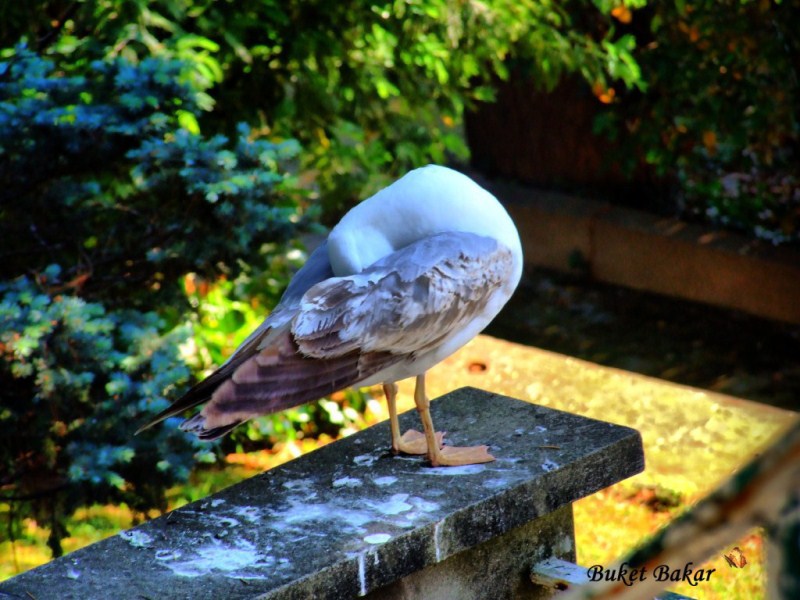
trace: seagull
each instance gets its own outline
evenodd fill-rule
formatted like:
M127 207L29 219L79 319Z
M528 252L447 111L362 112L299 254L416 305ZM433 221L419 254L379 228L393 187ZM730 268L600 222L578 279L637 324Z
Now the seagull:
M426 456L433 467L484 463L494 460L487 446L455 447L443 444L443 434L435 431L425 390L425 372L466 344L488 325L509 299L522 278L522 251L518 232L510 216L494 196L465 175L444 166L429 165L410 172L348 211L290 282L279 303L265 321L238 347L225 363L138 431L203 404L203 410L182 422L181 429L195 434L202 440L216 440L247 420L313 401L341 389L382 384L389 410L392 452ZM411 430L401 435L396 408L397 380L416 377L414 399L424 432Z

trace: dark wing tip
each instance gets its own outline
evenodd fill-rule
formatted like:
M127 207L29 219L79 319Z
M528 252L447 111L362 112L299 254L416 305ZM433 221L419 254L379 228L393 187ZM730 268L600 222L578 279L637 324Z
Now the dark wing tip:
M255 339L246 346L241 347L233 358L202 381L196 384L185 394L138 429L134 435L138 434L169 418L180 414L209 400L216 389L228 379L238 367L248 358L257 352L256 348L259 340Z
M233 422L216 428L208 429L205 427L206 420L202 413L199 413L184 421L180 426L181 430L194 433L201 441L212 441L222 437L228 433L243 422L242 420L237 420Z
M180 399L159 413L149 421L137 429L134 435L137 435L149 429L167 419L181 413L190 408L202 402L202 400L187 405L184 401L185 396Z
M138 435L143 432L149 429L168 418L172 415L170 409L171 407L163 411L151 420L141 426L135 431L134 435Z

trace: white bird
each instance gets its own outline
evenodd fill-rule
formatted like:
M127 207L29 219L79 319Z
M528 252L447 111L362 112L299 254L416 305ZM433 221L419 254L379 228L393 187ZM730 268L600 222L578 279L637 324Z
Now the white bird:
M433 466L469 464L494 461L486 446L462 447L442 446L442 434L435 432L425 391L425 372L460 348L486 327L508 301L519 282L522 270L522 253L519 235L513 221L495 197L464 175L445 167L430 165L411 172L349 211L293 278L276 308L219 369L194 387L139 431L203 403L201 411L180 425L205 440L217 439L247 420L312 401L346 387L382 384L389 408L392 451L426 455ZM412 430L400 436L396 407L397 380L416 376L415 401L425 434Z

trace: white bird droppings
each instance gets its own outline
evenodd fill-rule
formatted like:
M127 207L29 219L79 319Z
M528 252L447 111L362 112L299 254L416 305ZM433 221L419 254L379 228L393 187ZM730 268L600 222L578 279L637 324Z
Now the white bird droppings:
M297 489L302 489L307 488L313 486L314 482L310 479L305 478L303 479L298 479L287 481L282 484L285 488L292 490Z
M229 528L241 526L240 522L232 517L228 517L223 515L208 515L215 521L220 525Z
M352 477L343 477L333 481L333 487L358 487L364 485L360 479Z
M366 588L366 561L365 554L363 553L359 555L358 562L359 577L360 587L360 592L359 596L365 596L367 591Z
M373 534L363 537L364 541L370 544L383 544L391 539L391 535L384 533L376 533L378 534Z
M491 479L485 480L482 484L483 487L489 489L495 489L505 487L507 483L506 480L498 478Z
M353 458L353 462L357 465L362 466L370 466L376 461L376 457L368 454L360 455Z
M247 506L238 506L234 511L235 515L242 517L250 522L256 522L260 520L261 516L261 511L257 507Z
M381 486L388 486L393 484L397 482L397 477L391 476L385 476L381 477L375 478L373 480L376 485Z
M221 572L230 576L242 578L243 574L236 571L250 567L264 559L251 542L239 539L232 545L215 542L195 549L192 557L185 560L163 559L163 564L169 568L178 576L193 577L199 576L213 572ZM260 578L249 573L247 578Z
M371 502L370 506L382 514L387 515L396 515L413 509L412 505L405 501L409 499L409 494L393 494L389 500L382 502Z
M119 533L119 536L128 542L132 547L147 547L151 545L152 539L149 535L141 531L135 530L127 530Z
M181 550L164 549L158 550L155 554L155 558L158 560L174 560L180 558L182 555Z
M428 468L420 471L420 474L427 475L440 475L447 476L470 475L483 472L486 468L485 464L470 464L472 465L455 466Z
M440 505L436 503L428 501L420 497L412 496L408 500L415 508L423 512L433 512L439 509Z
M269 521L269 526L279 531L314 520L329 520L333 518L343 522L356 529L373 520L373 516L366 512L349 509L343 509L334 505L293 503L290 507L282 511L276 511L271 514L274 518Z
M543 470L547 472L550 472L560 468L560 465L549 459L547 459L541 465Z
M440 546L441 532L442 520L436 523L434 530L434 536L435 554L435 558L437 563L441 561L441 551Z

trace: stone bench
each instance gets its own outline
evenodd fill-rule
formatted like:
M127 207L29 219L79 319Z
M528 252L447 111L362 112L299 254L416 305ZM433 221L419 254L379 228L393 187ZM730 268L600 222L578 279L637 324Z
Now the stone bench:
M481 466L429 468L421 458L393 456L388 452L389 430L385 422L134 528L70 554L0 584L0 597L77 599L96 598L379 598L548 598L553 591L531 582L531 567L549 558L576 561L571 503L643 470L643 450L637 431L465 387L432 402L432 413L438 429L451 432L446 440L453 445L489 444L497 460ZM419 428L415 411L401 415L401 426Z

